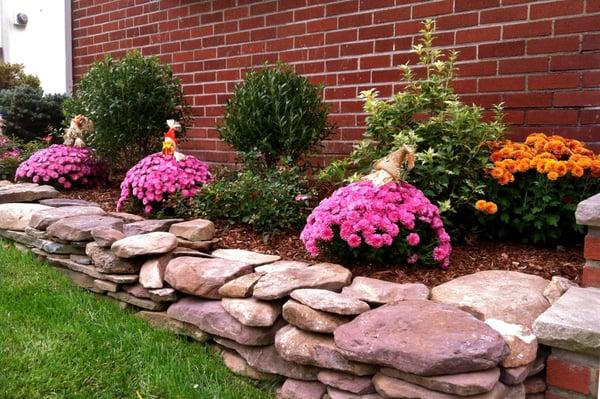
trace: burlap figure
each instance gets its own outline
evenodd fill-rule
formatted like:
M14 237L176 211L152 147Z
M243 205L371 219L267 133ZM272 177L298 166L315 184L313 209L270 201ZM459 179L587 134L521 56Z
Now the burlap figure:
M405 145L403 147L389 154L385 157L376 161L373 167L373 171L361 180L371 180L375 186L381 186L392 181L402 181L402 172L405 163L407 171L414 169L415 155L412 149L409 146Z

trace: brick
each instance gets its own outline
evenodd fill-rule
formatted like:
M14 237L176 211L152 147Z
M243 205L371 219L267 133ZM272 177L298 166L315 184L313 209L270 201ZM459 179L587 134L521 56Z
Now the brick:
M408 5L407 7L401 7L374 12L373 17L373 23L378 24L389 22L393 22L410 19L411 13L411 9Z
M325 5L320 5L318 6L310 7L294 11L294 21L301 21L324 17L325 13Z
M343 16L339 18L338 23L338 28L341 29L352 27L362 26L366 26L371 24L373 19L373 13L363 13L361 14L356 14L349 16Z
M573 124L577 124L578 118L578 110L528 110L526 118L527 124L538 125L548 125Z
M259 2L250 6L250 15L259 15L274 12L277 10L277 1L272 1L268 2L264 1L266 2Z
M519 24L504 25L503 30L503 39L509 39L530 37L541 36L546 36L551 34L552 30L552 21L546 21L530 22Z
M464 11L480 9L489 8L495 7L500 5L500 0L455 0L455 11Z
M387 25L382 25L370 27L360 28L359 31L359 40L364 40L382 38L386 38L394 35L394 25L392 24Z
M332 16L336 15L353 13L358 11L359 7L359 0L351 0L349 1L340 1L329 4L326 5L326 16Z
M600 236L593 236L588 234L585 238L584 245L584 258L587 260L600 260Z
M582 50L586 51L587 50L596 50L600 49L600 33L598 34L585 34L583 38L582 49Z
M454 29L456 28L473 26L478 25L479 17L477 12L470 12L472 13L458 14L454 14L437 18L436 23L436 28L439 30Z
M480 62L466 63L459 63L457 67L458 67L458 73L457 73L459 77L466 76L483 76L496 75L498 67L496 61L478 61Z
M519 56L524 54L525 50L525 41L516 41L514 42L506 42L490 44L485 44L479 45L479 58L494 58L515 56Z
M553 17L571 15L582 14L584 7L584 0L562 0L548 3L538 4L532 4L530 8L530 18L533 19L549 18Z
M448 0L443 0L441 1L432 1L422 4L418 4L413 6L412 13L412 18L420 18L439 15L452 13L453 9L452 1Z
M355 29L349 29L345 30L341 30L330 32L325 33L325 41L327 44L340 43L346 43L356 41L358 38L358 31Z
M367 10L381 8L390 7L395 5L395 1L393 0L360 0L359 6L360 10Z
M497 77L493 78L483 78L479 80L478 88L480 92L495 92L516 91L524 89L525 85L525 77Z
M392 57L389 55L378 55L374 56L364 57L360 58L360 69L366 69L385 68L391 66L391 61Z
M327 72L332 72L354 70L358 69L358 59L354 58L347 58L343 59L340 59L328 61L325 63Z
M343 85L362 83L370 82L370 72L352 72L350 73L342 73L338 74L338 84Z
M517 63L513 60L499 60L499 73L502 74L528 73L535 72L544 72L548 71L548 64L549 60L548 57L538 57L534 58L528 58L520 59Z
M492 27L469 29L461 29L456 32L456 44L465 43L481 42L490 41L496 41L500 39L501 32L501 28L498 26Z
M547 375L547 383L552 386L568 390L586 395L590 394L591 371L590 368L577 364L568 362L552 356L548 356L546 369Z
M590 110L592 109L587 109L585 110L581 110L580 113L580 123L583 124L600 124L600 109Z
M508 22L523 20L527 19L528 11L527 6L517 6L513 7L504 7L499 9L487 10L481 11L480 16L480 23L483 24L491 23Z
M366 42L364 43L359 43L345 44L340 47L340 54L343 56L354 55L367 54L373 52L373 42Z
M552 93L509 93L504 96L505 108L544 108L552 106Z
M571 18L563 19L556 20L555 25L555 34L560 34L582 32L589 32L596 31L600 30L600 16L596 15L589 16L583 16Z
M579 87L580 79L579 73L554 73L556 74L542 75L533 75L528 77L528 88L531 90L558 89L571 88Z
M593 287L600 288L600 268L586 265L583 267L582 282L583 287ZM597 380L596 383L597 385Z
M596 105L600 103L600 90L590 90L588 91L582 90L580 91L556 92L554 95L553 105L558 106L592 106Z
M563 70L584 69L600 68L600 53L586 53L582 54L574 54L553 56L551 60L550 67L551 70Z
M582 73L582 86L585 87L600 87L600 71L587 71Z
M306 26L306 32L318 32L334 30L338 28L337 18L334 17L330 18L326 18L308 22Z
M575 52L579 50L580 39L579 36L567 36L567 37L532 39L527 41L527 54L543 54L567 52Z

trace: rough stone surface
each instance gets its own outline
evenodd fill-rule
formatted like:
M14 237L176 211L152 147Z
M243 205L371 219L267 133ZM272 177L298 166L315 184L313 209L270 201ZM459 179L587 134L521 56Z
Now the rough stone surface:
M290 261L282 260L271 263L255 267L255 271L263 273L269 273L277 271L283 271L291 269L305 268L309 266L309 263L298 261Z
M404 398L427 399L457 399L456 395L449 394L433 391L415 384L378 373L373 378L373 382L378 393L387 398ZM498 382L494 387L492 391L484 394L480 394L472 397L474 399L523 399L525 396L525 390L522 384L515 386L508 386Z
M279 354L286 360L306 365L311 365L319 367L342 371L357 375L372 375L376 371L376 367L371 365L355 362L347 359L336 346L332 337L328 335L319 334L303 331L289 324L278 331L275 340L275 346Z
M97 228L113 228L119 230L123 227L123 223L120 219L108 216L96 216L92 217L86 216L78 216L62 219L50 225L47 229L48 234L52 237L67 241L91 241L92 239L91 231Z
M122 290L136 297L144 299L151 299L150 292L138 283L123 285Z
M111 228L94 228L91 232L92 237L97 244L101 247L108 248L115 242L125 237L125 235L119 230Z
M174 257L185 256L202 257L207 258L211 258L213 257L209 254L196 250L189 248L181 247L177 247L172 253Z
M252 296L254 286L261 277L267 273L261 272L256 272L254 273L250 273L239 277L226 283L220 289L219 287L218 293L224 297L237 298L247 298Z
M177 247L177 240L174 234L162 232L154 232L145 234L129 236L115 242L111 245L111 249L115 255L124 258L129 258L146 255L157 255L167 253L173 250Z
M171 259L171 255L167 254L161 256L153 257L146 260L141 267L139 281L145 288L154 289L162 288L164 284L164 273L167 265Z
M288 300L283 306L282 314L285 320L289 323L303 330L321 333L333 333L337 327L352 320L351 317L334 314L315 310L307 306L293 300Z
M169 232L180 238L186 239L190 241L205 241L213 239L216 231L214 224L210 220L202 219L196 219L183 222L172 224L169 230Z
M213 256L225 259L237 261L253 265L254 266L258 266L277 261L281 259L281 257L277 255L272 255L259 253L251 251L238 249L219 249L212 252Z
M176 320L168 316L166 312L161 312L141 311L136 314L142 318L148 321L149 324L156 328L167 330L179 335L182 335L190 337L200 342L204 342L210 339L210 335L191 324Z
M535 376L529 377L524 381L524 385L526 394L530 394L541 393L545 391L547 387L544 378L541 376L537 375Z
M81 206L88 207L97 207L101 206L98 203L90 201L78 199L60 198L52 198L50 199L44 199L39 201L39 203L45 205L58 208L61 207Z
M430 295L433 301L454 305L474 315L481 320L492 318L515 324L519 324L531 328L534 320L550 306L548 300L542 295L549 282L538 276L512 271L493 270L479 272L463 276L433 288Z
M268 327L273 325L281 313L281 305L276 303L256 300L255 298L223 298L221 302L224 309L232 316L244 325L256 327Z
M383 399L383 397L376 393L362 394L363 395L356 394L349 392L330 387L327 387L327 396L329 397L323 396L323 399Z
M501 368L501 372L500 381L506 384L510 385L514 385L521 384L527 377L531 368L531 365L524 366L513 368Z
M90 257L98 270L103 273L113 273L120 274L118 273L131 274L139 272L141 264L139 261L135 261L120 258L113 253L110 249L102 248L95 242L89 242L86 247L86 255Z
M533 331L540 343L550 346L577 352L600 353L600 307L600 289L572 287L545 312L535 321Z
M288 361L282 358L277 351L274 345L262 346L250 346L242 345L228 339L216 337L214 341L221 345L234 350L244 358L251 366L260 371L267 373L280 375L291 378L302 380L313 381L317 380L318 368L311 366L307 366Z
M350 286L346 287L342 290L342 294L376 305L411 299L427 299L429 296L429 289L424 284L414 283L399 284L366 277L355 277Z
M166 313L171 317L184 322L191 323L207 333L225 338L231 339L243 345L268 345L273 343L275 334L280 325L276 323L274 326L267 328L245 326L225 311L220 301L210 300L204 300L191 297L186 297L171 305Z
M157 303L151 300L139 298L130 294L125 292L120 291L118 292L108 292L107 295L118 300L135 306L141 308L154 311L158 311L165 310L167 306L165 303Z
M425 377L402 372L391 368L383 368L379 371L384 375L405 381L424 387L430 390L445 393L461 396L465 396L476 395L492 391L494 387L498 382L500 377L500 369L496 367L491 369L474 372Z
M125 212L109 212L109 215L121 219L125 223L131 223L143 221L145 220L145 218L141 216Z
M93 283L95 287L103 291L116 292L119 290L120 286L119 284L109 281L97 279L94 279Z
M570 280L566 278L559 276L553 276L550 282L546 288L543 293L544 297L548 300L551 305L555 303L569 288L574 287L578 287L578 285Z
M75 262L79 263L83 265L91 265L92 263L92 259L89 257L84 255L72 254L70 256L69 254L69 259Z
M59 220L70 217L81 216L88 216L92 218L96 215L101 216L106 215L106 212L101 208L93 206L69 206L65 207L44 209L34 213L31 217L29 224L30 227L40 230L45 230L51 224Z
M501 365L507 368L524 366L534 361L537 355L538 343L536 337L529 328L520 325L508 323L495 319L489 319L485 322L495 330L500 333L509 347L510 351L509 355L502 361Z
M50 186L46 185L40 185L32 183L21 183L17 184L5 185L0 186L0 204L8 203L29 202L52 198L56 198L59 194L57 190Z
M255 369L248 364L241 356L234 352L227 350L220 350L220 355L226 367L231 370L234 374L241 375L252 379L259 380L269 380L274 378L274 376L269 374L263 373Z
M217 299L222 297L217 290L227 282L245 274L252 272L252 265L235 261L220 259L209 259L193 257L178 257L170 261L167 266L165 273L165 280L174 288L182 292L202 297Z
M374 393L375 389L373 385L370 377L365 377L357 376L337 371L329 370L321 370L317 376L319 381L326 385L345 391L360 395Z
M291 298L313 309L343 315L358 315L371 309L368 304L360 300L327 290L319 289L297 289L290 294Z
M322 384L318 382L310 382L291 379L287 379L281 388L278 395L278 399L321 399L326 391L326 387Z
M44 205L31 203L6 203L4 204L0 204L0 229L23 231L29 226L30 221L34 214L40 211L53 208Z
M27 226L24 230L25 233L30 236L35 238L44 239L48 239L48 234L44 231L32 228L32 227Z
M101 294L107 292L101 288L97 287L94 283L94 279L91 277L85 274L73 271L68 269L57 267L56 270L70 278L73 283L78 286L87 290Z
M82 265L67 259L56 256L49 256L46 258L49 263L65 267L71 270L86 274L96 279L106 280L121 284L133 283L138 281L138 274L107 274L99 272L97 268L93 266Z
M177 291L171 288L162 288L158 289L149 289L148 292L151 299L156 302L174 302L178 299L178 295Z
M145 234L153 232L168 232L170 226L176 223L183 221L183 219L153 219L151 220L144 220L131 223L128 223L123 226L123 231L126 236L131 236Z
M49 254L61 255L62 254L85 254L85 249L74 245L60 243L44 239L36 238L19 231L3 230L0 229L0 236L16 242L20 243L29 247L34 247Z
M200 251L207 253L211 251L214 245L221 241L219 239L215 239L204 241L191 241L179 238L178 239L178 247L183 248L188 248Z
M577 207L575 215L577 223L582 225L593 226L600 226L600 193L599 193L579 203Z
M275 271L267 274L260 279L255 286L253 296L259 299L272 300L282 298L288 295L296 289L305 288L318 288L336 291L349 284L351 279L351 274L349 270L339 265L328 263L321 263L310 267L304 268L293 268L281 271Z
M508 348L500 334L471 315L452 306L424 300L408 300L389 304L361 314L352 321L337 328L334 333L335 343L349 359L387 366L409 373L425 376L447 374L449 370L458 373L489 369L501 362L508 353Z

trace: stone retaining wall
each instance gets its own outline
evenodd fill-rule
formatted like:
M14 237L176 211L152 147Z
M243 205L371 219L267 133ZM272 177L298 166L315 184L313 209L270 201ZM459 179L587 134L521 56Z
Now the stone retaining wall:
M214 345L231 371L255 379L279 378L284 381L278 392L279 398L372 398L543 398L547 381L552 387L544 394L550 398L593 397L597 384L600 322L594 314L600 306L600 290L580 288L561 278L550 280L517 272L489 271L464 276L429 290L424 284L398 284L352 275L344 266L328 263L309 264L237 249L213 249L215 229L209 220L147 220L127 213L107 213L91 202L57 199L58 193L48 186L0 184L0 236L38 255L85 289L111 297L124 305L140 309L138 315L153 325ZM575 315L567 322L570 333L558 322L564 313L582 313L586 326ZM537 341L562 350L551 349Z

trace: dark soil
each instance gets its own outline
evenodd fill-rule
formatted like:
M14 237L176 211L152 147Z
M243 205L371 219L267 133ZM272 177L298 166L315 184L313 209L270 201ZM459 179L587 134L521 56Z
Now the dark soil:
M511 270L538 275L548 279L556 275L563 276L579 284L584 263L582 246L562 248L546 248L514 243L479 242L473 245L456 245L453 249L451 264L448 270L436 269L411 268L401 264L375 267L366 265L349 266L354 275L373 277L393 282L421 282L432 287L461 276L484 270ZM231 225L224 222L216 221L217 235L221 240L218 247L227 248L238 248L279 255L285 259L314 261L327 261L327 259L314 259L306 252L297 232L286 232L266 238L244 225ZM114 211L119 194L119 187L106 187L98 190L82 189L63 192L62 196L70 198L84 199L97 202L107 211Z

